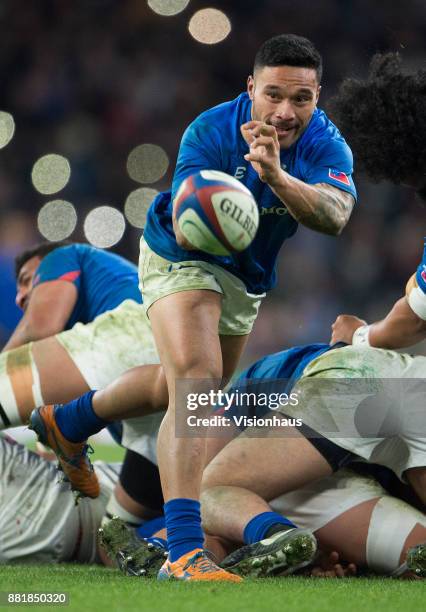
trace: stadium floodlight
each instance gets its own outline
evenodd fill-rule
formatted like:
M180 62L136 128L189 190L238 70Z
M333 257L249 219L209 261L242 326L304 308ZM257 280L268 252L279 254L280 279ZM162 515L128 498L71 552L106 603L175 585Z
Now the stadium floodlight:
M31 175L33 185L38 192L46 195L50 195L58 192L66 186L70 178L71 172L69 161L62 155L52 153L43 156L36 161L33 167Z
M203 44L216 44L224 40L229 34L232 27L229 19L224 12L213 8L207 8L197 11L191 18L188 27L190 33L194 39Z
M154 183L161 179L167 171L169 164L169 159L167 154L160 145L146 143L137 146L129 154L127 162L127 170L130 177L135 181L141 183Z
M123 236L126 224L123 214L116 208L109 206L99 206L89 212L84 222L84 234L89 243L100 248L108 248L113 246L119 242Z
M72 203L64 200L52 200L43 205L38 214L37 223L40 234L50 241L54 242L66 239L72 234L77 224L77 213Z
M162 16L173 16L183 11L188 5L190 0L148 0L148 6L156 13Z
M4 111L0 111L0 149L6 146L10 142L13 137L15 130L15 123L13 117L10 113Z
M157 190L147 187L141 187L131 192L126 200L124 210L125 216L132 226L143 229L145 225L147 212L149 207L153 200L159 192Z

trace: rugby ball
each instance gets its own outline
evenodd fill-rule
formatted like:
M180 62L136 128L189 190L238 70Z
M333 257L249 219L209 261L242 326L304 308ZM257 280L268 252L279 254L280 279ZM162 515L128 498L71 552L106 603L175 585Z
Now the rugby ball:
M236 252L240 252L247 248L254 239L259 223L259 214L256 202L251 192L238 180L224 172L213 170L203 170L186 178L179 187L174 200L174 209L177 222L182 233L189 242L197 249L213 255L226 256Z

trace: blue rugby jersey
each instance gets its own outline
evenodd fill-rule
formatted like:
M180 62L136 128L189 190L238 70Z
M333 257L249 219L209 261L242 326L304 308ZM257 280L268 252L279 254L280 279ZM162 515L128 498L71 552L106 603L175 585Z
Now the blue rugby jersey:
M34 276L33 287L49 281L61 280L73 283L78 293L77 301L65 328L70 329L76 322L89 323L97 316L107 311L115 308L125 300L130 299L142 304L142 300L138 285L138 276L137 267L122 257L85 244L73 244L68 246L60 247L51 252L43 258Z
M309 363L326 352L333 349L345 346L342 342L332 345L321 343L312 344L297 346L277 353L268 355L260 359L246 369L239 377L236 381L233 386L237 388L244 386L246 380L265 382L266 380L272 391L289 394L294 386L302 375L305 369ZM281 381L280 385L275 381ZM266 391L262 387L262 391Z
M225 411L219 404L215 412L229 416L247 414L262 416L271 410L269 404L262 405L258 400L260 396L270 397L274 394L285 394L290 395L293 388L302 375L308 364L330 350L346 346L343 342L332 345L321 343L317 343L293 347L273 354L267 355L249 366L235 381L227 393L254 394L258 398L255 403L251 401L243 405L235 400L229 410Z
M275 263L282 243L296 232L298 224L291 216L284 205L266 184L261 181L249 162L243 159L250 149L240 133L240 126L251 119L251 102L247 93L243 93L234 100L219 105L203 113L188 127L183 136L180 148L171 191L160 193L153 202L148 212L144 236L150 248L163 257L172 261L204 260L221 266L242 280L250 293L261 294L273 287L276 282ZM259 207L260 225L254 241L244 252L227 257L214 256L198 251L187 251L178 247L172 227L172 202L182 180L203 169L220 170L238 178L253 194ZM290 148L280 151L281 166L291 175L309 184L327 183L350 193L356 198L356 190L351 176L353 169L352 153L337 128L327 117L323 111L316 109L304 133Z

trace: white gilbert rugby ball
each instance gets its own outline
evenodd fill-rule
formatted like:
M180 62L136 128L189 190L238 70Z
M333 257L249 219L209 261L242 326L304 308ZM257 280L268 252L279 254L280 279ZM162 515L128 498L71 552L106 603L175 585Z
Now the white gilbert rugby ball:
M203 170L190 176L183 181L176 195L174 202L176 218L180 229L185 238L197 249L213 255L225 256L235 252L241 252L249 246L255 237L259 222L259 214L256 202L250 191L238 180L224 172L213 170Z

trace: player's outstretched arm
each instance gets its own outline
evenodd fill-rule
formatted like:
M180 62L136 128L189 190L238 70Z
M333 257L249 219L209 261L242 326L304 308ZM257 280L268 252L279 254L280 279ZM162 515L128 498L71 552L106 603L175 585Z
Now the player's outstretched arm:
M63 331L75 305L77 298L77 288L71 283L59 280L41 283L32 290L30 300L23 316L17 327L2 351L11 350L29 342L49 337Z
M349 220L354 204L354 198L351 194L331 185L326 183L314 184L308 184L291 176L280 167L280 148L275 127L258 121L251 121L241 126L241 132L251 151L245 156L246 160L251 162L260 179L268 184L277 196L286 206L289 212L297 221L314 230L331 235L339 235Z
M395 349L411 346L426 338L426 321L422 319L413 311L405 297L397 301L387 316L382 320L369 325L364 321L352 315L339 315L332 326L331 343L340 342L345 342L349 344L361 344L381 348Z

